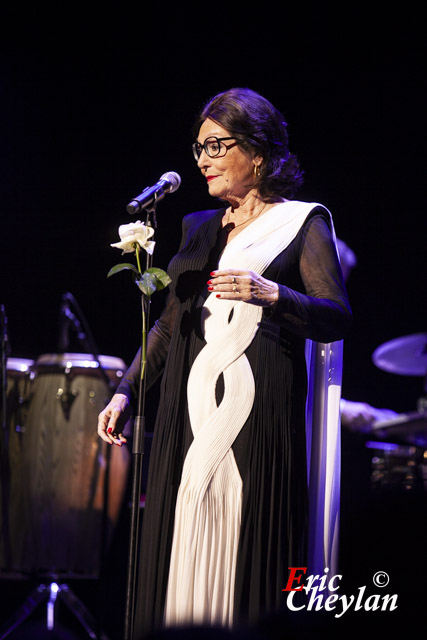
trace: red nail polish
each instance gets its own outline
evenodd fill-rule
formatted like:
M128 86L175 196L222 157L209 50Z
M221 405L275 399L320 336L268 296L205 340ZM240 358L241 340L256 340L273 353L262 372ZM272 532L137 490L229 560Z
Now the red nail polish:
M211 280L208 280L207 283L208 285L212 284Z
M216 297L219 298L221 297L220 294L217 294Z
M208 291L213 291L213 287L211 285L209 288L208 286Z
M108 434L112 433L113 429L111 427L107 429L107 433L110 433Z
M215 275L215 272L210 272L210 275L213 276Z

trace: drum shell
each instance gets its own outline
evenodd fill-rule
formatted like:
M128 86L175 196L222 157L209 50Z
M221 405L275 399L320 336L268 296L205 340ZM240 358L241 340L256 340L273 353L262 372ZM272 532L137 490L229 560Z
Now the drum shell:
M30 395L33 360L18 358L8 358L6 372L7 377L6 394L6 429L2 435L1 483L0 488L0 570L16 570L16 563L17 549L22 547L22 506L24 502L24 485L22 481L22 451L23 437ZM19 509L15 508L19 505Z
M9 502L9 512L12 570L27 573L86 576L95 577L99 574L102 549L108 544L118 519L125 493L130 456L126 447L110 447L99 438L96 431L98 414L107 404L113 393L98 368L74 365L71 357L65 366L45 357L37 361L31 372L28 406L24 430L13 436L19 438L19 446L10 447L10 486L14 488L14 500ZM107 374L110 380L116 378L121 371L109 369ZM104 510L106 483L108 487L108 507Z

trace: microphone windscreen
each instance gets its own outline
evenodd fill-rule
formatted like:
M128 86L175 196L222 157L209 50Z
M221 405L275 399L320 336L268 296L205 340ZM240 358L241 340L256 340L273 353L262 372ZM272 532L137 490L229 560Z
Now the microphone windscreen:
M173 171L169 172L167 172L162 175L160 179L169 182L171 185L169 192L173 193L174 192L178 189L181 183L181 178L179 174Z

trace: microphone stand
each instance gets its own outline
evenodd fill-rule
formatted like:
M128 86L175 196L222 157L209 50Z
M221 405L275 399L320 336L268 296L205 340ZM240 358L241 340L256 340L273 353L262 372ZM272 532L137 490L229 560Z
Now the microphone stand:
M125 615L124 632L124 640L132 640L134 628L135 600L138 554L138 548L140 516L140 503L142 479L142 470L144 450L145 424L145 400L146 390L145 361L146 355L145 350L147 329L149 325L150 297L141 292L142 318L142 339L140 372L137 409L134 421L132 455L132 469L133 467L131 490L131 514L129 544ZM152 206L146 210L146 226L153 226L157 229L156 212L156 199ZM153 256L146 252L146 269L151 268ZM150 214L151 214L155 225L151 224Z
M83 345L87 352L93 356L98 365L98 370L109 391L112 395L115 390L115 386L108 376L101 362L99 350L87 320L75 297L70 292L66 292L63 297L64 302L71 303L77 315L65 312L67 318L71 323L76 332L79 342ZM99 571L101 575L106 563L108 540L107 532L108 526L108 514L110 491L111 447L107 446L105 454L105 466L103 490L103 501L99 555ZM98 628L98 633L102 632Z
M7 326L8 321L4 305L0 304L0 323L1 337L0 335L1 367L0 375L1 383L1 416L0 457L0 478L2 489L0 498L1 506L0 514L1 518L1 529L0 534L3 538L5 558L8 566L10 564L11 546L10 542L9 519L10 483L10 465L8 453L9 445L9 435L7 427L7 359L10 351L9 346Z
M7 318L4 306L2 303L0 306L0 326L1 334L0 338L1 362L0 366L1 368L0 374L1 382L1 429L2 437L0 445L0 451L1 457L7 451L7 440L6 436L7 430L6 401L7 397L7 361L8 351Z
M67 307L71 303L76 311L76 316L70 312L69 308L64 312L69 322L71 323L77 334L77 338L81 344L83 344L87 352L94 356L94 359L98 366L98 369L103 379L111 392L113 392L115 388L108 376L100 360L100 356L99 351L88 323L75 297L70 292L66 292L63 296L63 304L67 303Z

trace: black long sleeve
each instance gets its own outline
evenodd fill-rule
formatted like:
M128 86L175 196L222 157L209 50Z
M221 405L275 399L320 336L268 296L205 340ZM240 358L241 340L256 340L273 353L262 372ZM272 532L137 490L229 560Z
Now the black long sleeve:
M305 226L302 240L299 269L305 293L298 292L279 283L279 299L272 313L266 313L269 318L295 334L320 342L330 342L343 338L351 323L351 311L338 258L328 224L322 216L315 215Z
M153 385L162 373L165 364L178 305L178 300L170 293L165 306L161 315L150 330L147 338L146 375L146 384L148 389ZM116 393L121 393L127 396L131 404L138 398L138 392L139 376L141 368L141 347L140 347L132 363L117 388Z
M179 305L179 301L176 296L174 291L170 291L167 298L164 308L159 318L148 333L147 342L146 367L146 388L149 389L156 381L162 373L164 368L175 320ZM141 367L141 346L137 352L128 370L116 390L116 393L121 393L127 396L132 405L138 396L139 378ZM182 227L182 234L181 243L179 249L182 248L186 241L189 229L188 216L183 218Z

